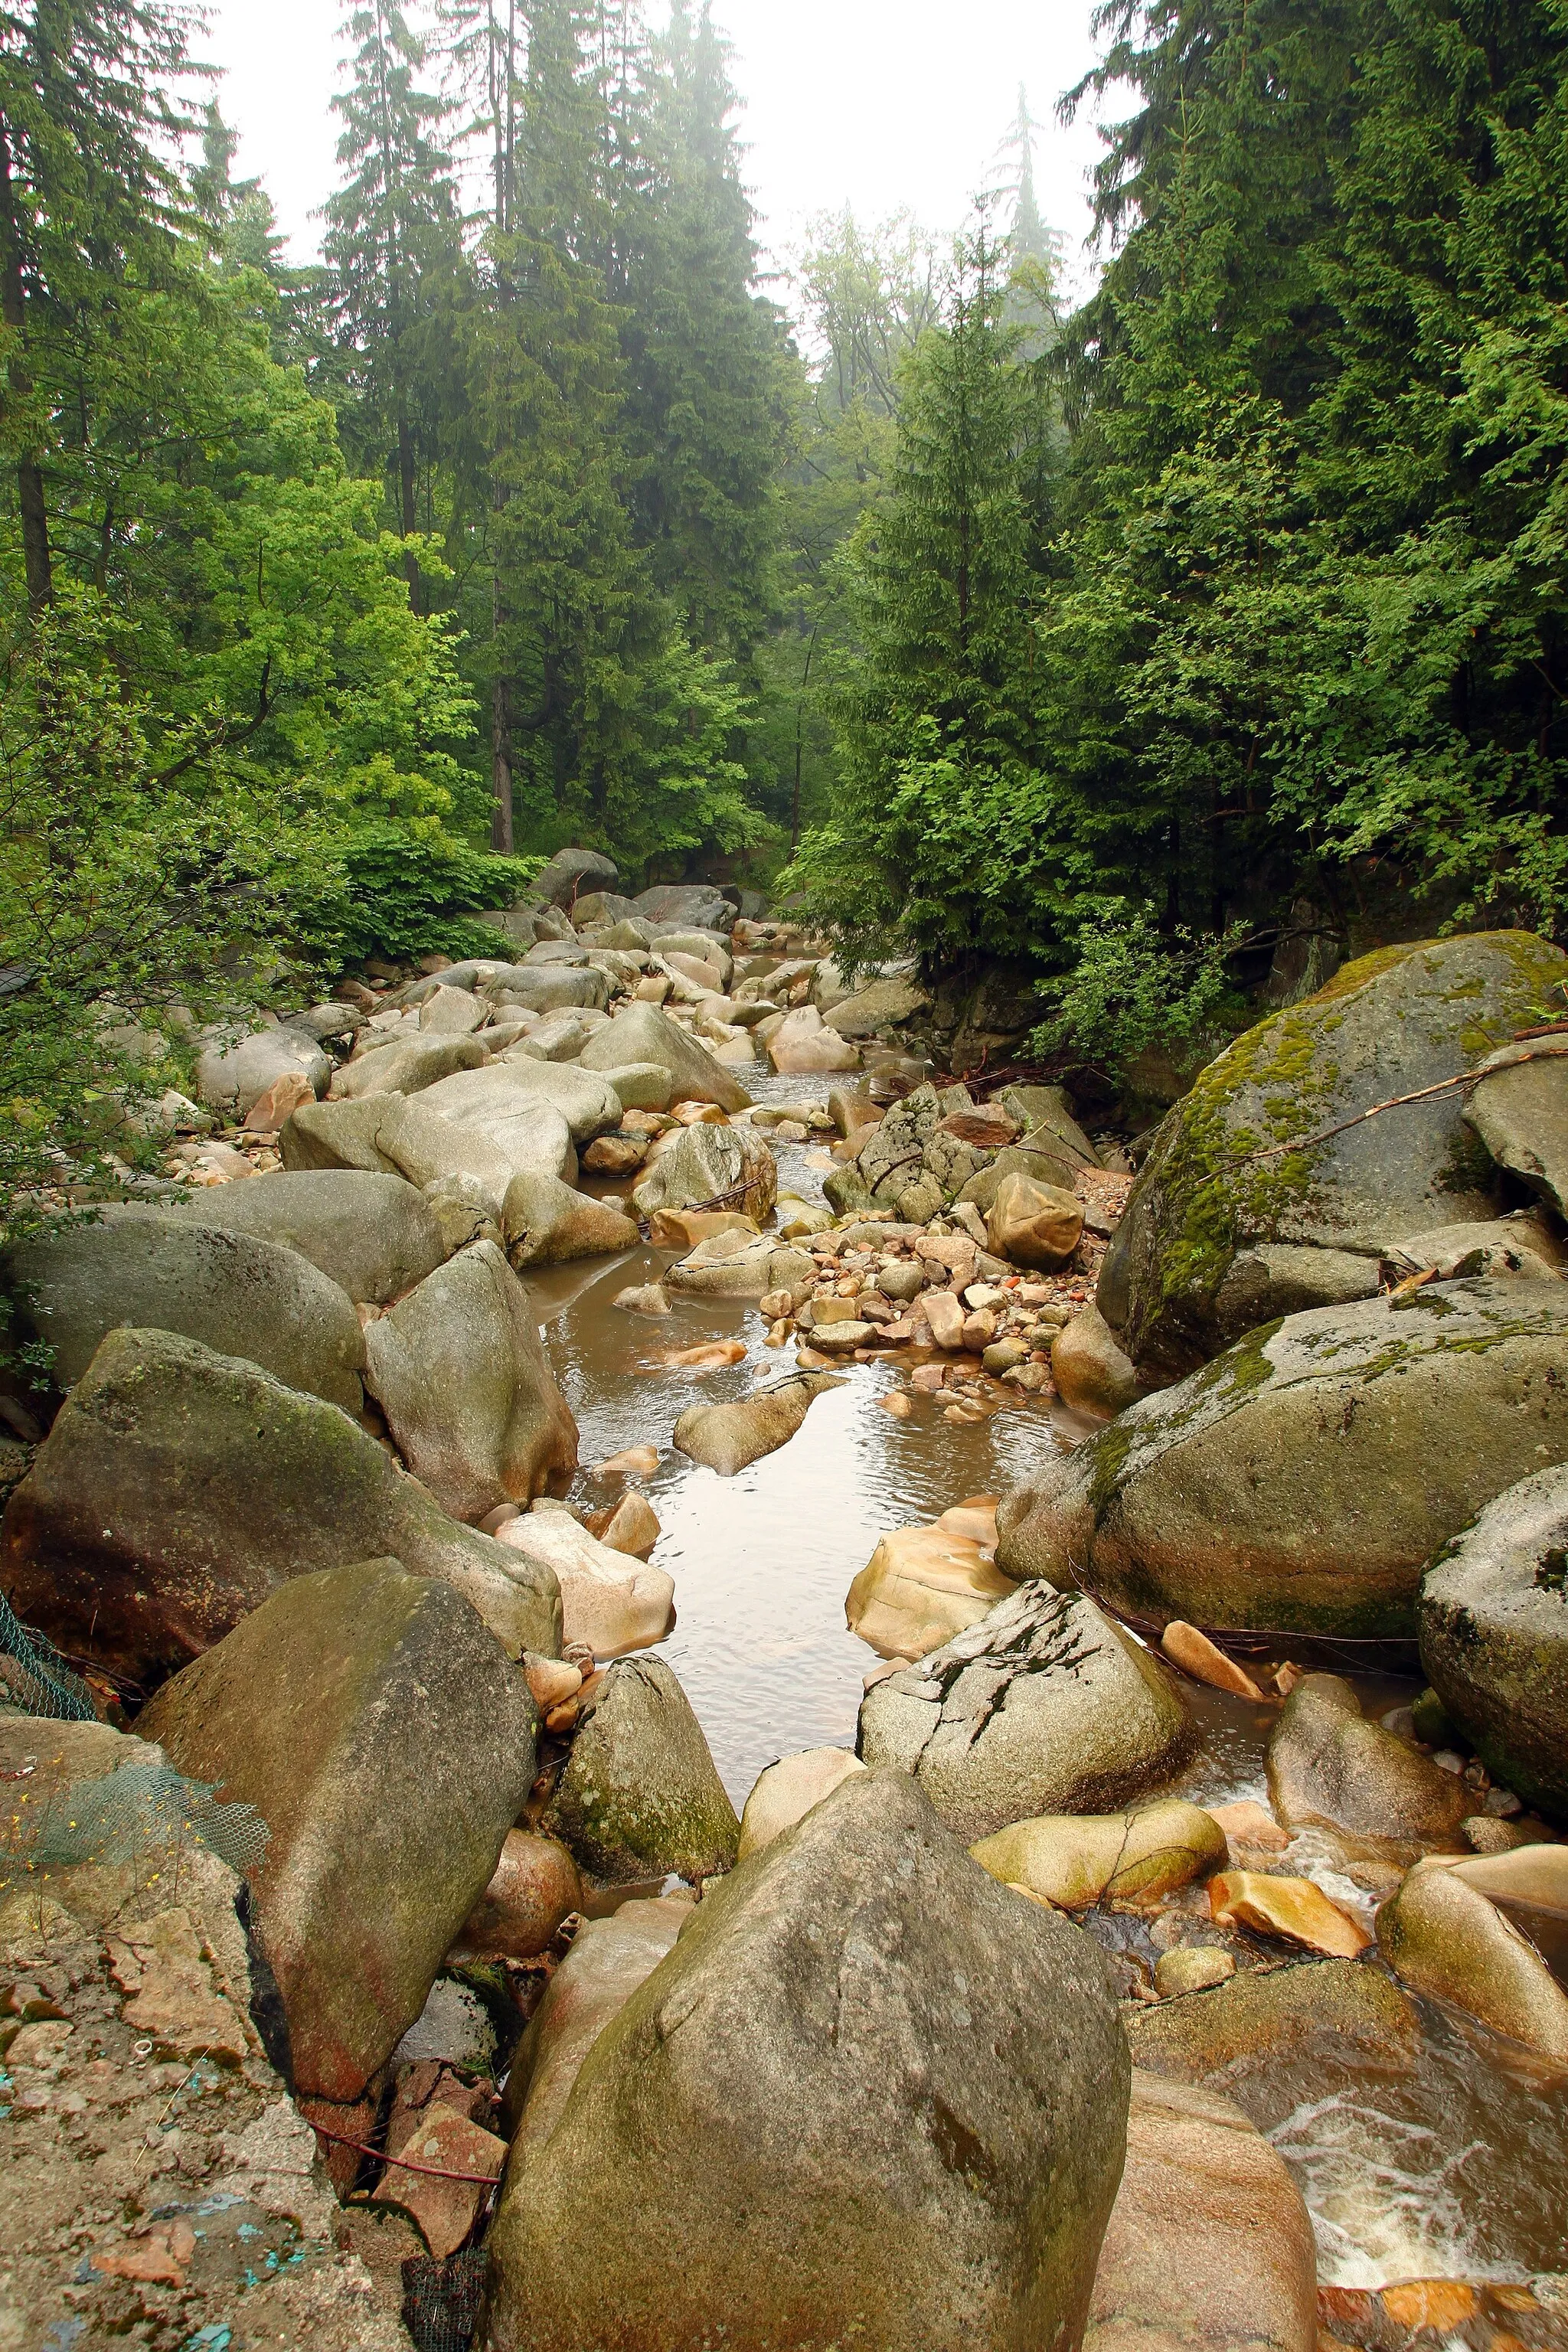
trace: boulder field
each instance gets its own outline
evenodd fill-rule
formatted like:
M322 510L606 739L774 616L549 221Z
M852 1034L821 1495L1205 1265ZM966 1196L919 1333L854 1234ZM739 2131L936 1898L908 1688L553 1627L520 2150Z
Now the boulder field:
M1567 2158L1568 2010L1559 1944L1568 1904L1567 1051L1539 1015L1568 957L1511 931L1382 949L1228 1044L1131 1157L1026 1071L951 1082L930 1055L940 990L896 970L848 982L824 943L705 883L623 895L610 859L563 850L495 928L496 956L341 975L329 1000L191 1044L163 1165L11 1242L0 1268L28 1372L0 1393L0 1761L12 1831L0 1853L0 2086L8 2134L4 2238L28 2341L308 2342L324 2349L898 2352L1400 2352L1416 2328L1481 2352L1551 2352L1543 2247L1487 2259L1516 2336L1452 2335L1463 2280L1396 2280L1358 2335L1340 2285L1314 2130L1346 2091L1377 2174L1379 2116L1411 2113L1457 2179L1471 2135L1512 2116L1543 2178ZM836 1590L830 1623L703 1650L685 1575L719 1525L740 1628L759 1570L745 1513L776 1510L804 1562L844 1500L794 1470L839 1448L896 1496ZM756 1696L831 1674L791 1741Z

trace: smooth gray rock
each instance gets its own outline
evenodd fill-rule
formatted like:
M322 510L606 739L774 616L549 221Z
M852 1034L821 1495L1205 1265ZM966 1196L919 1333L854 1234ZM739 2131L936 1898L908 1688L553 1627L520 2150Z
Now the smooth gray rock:
M100 1663L147 1689L215 1643L288 1580L364 1558L395 1556L412 1572L452 1585L511 1654L559 1653L560 1592L553 1572L447 1517L419 1484L397 1472L379 1445L340 1409L285 1387L255 1365L161 1330L118 1330L108 1336L8 1503L0 1530L5 1587L18 1612L74 1654Z
M661 1659L641 1656L614 1663L581 1716L569 1755L541 1825L560 1839L591 1876L607 1884L658 1879L672 1872L691 1881L721 1873L733 1866L739 1838L739 1820L723 1788L700 1724L675 1674Z
M672 1082L671 1099L712 1102L730 1113L749 1107L752 1098L746 1089L692 1037L654 1005L636 1002L622 1008L583 1050L582 1068L604 1073L636 1064L653 1063L669 1071Z
M930 992L912 979L902 975L875 979L851 993L844 993L823 1009L825 1024L845 1038L856 1041L872 1037L885 1028L894 1027L931 1011L934 1002ZM814 992L814 1002L821 1003Z
M1021 1819L1048 1814L1111 1812L1174 1774L1191 1755L1198 1734L1174 1680L1158 1661L1122 1633L1086 1596L1031 1583L916 1664L872 1686L861 1705L858 1752L868 1767L895 1766L915 1776L947 1826L969 1843Z
M1178 1386L1142 1399L1079 1448L1052 1492L1004 1497L998 1561L1009 1574L1082 1580L1131 1617L1161 1625L1175 1617L1205 1628L1408 1640L1415 1632L1415 1597L1425 1564L1494 1496L1543 1463L1568 1458L1568 1288L1507 1276L1429 1286L1407 1297L1311 1311L1262 1327Z
M125 1327L176 1332L224 1355L247 1357L287 1384L358 1414L365 1350L357 1318L346 1292L295 1250L248 1233L226 1232L185 1219L182 1210L110 1204L87 1222L40 1234L6 1250L0 1265L21 1328L51 1349L54 1384L68 1391L82 1379L108 1331Z
M1535 1039L1500 1050L1481 1066L1491 1071L1472 1092L1463 1115L1498 1164L1518 1175L1562 1216L1568 1216L1568 1035Z
M771 1261L777 1252L772 1236L727 1232L710 1236L670 1268L664 1278L670 1290L689 1296L761 1298L773 1286Z
M335 1099L353 1100L376 1095L398 1094L407 1097L427 1089L454 1074L476 1071L489 1061L489 1052L477 1036L434 1034L406 1036L364 1053L340 1070L332 1082Z
M494 2352L545 2352L568 2342L685 2352L700 2344L889 2352L1012 2352L1079 2342L1125 2147L1130 2065L1104 1960L1080 1931L984 1877L901 1775L858 1775L703 1899L673 1948L598 2034L552 2133L510 2169L490 2247L489 2341Z
M1379 1258L1300 1244L1262 1243L1237 1251L1213 1301L1213 1327L1227 1344L1261 1325L1282 1316L1375 1297L1382 1285Z
M837 1376L823 1373L804 1373L736 1402L692 1406L679 1416L674 1429L674 1445L689 1458L729 1477L785 1444L802 1427L811 1404L819 1394L845 1385Z
M1409 1864L1429 1850L1465 1851L1458 1827L1474 1805L1474 1791L1383 1724L1363 1717L1354 1688L1339 1675L1309 1673L1293 1688L1268 1744L1268 1774L1270 1801L1277 1819L1287 1828L1328 1828L1360 1847Z
M1346 1124L1374 1107L1472 1070L1529 1019L1531 1009L1568 971L1568 956L1531 933L1511 930L1381 950L1342 968L1325 989L1260 1023L1213 1061L1162 1123L1101 1268L1097 1304L1146 1383L1179 1378L1226 1343L1214 1307L1237 1253L1260 1244L1292 1244L1377 1258L1414 1233L1497 1214L1492 1163L1463 1115L1463 1096L1450 1093ZM1289 1306L1264 1303L1264 1320Z
M444 1262L447 1253L439 1223L420 1190L400 1176L341 1168L275 1173L195 1192L180 1213L193 1222L231 1233L246 1233L290 1248L307 1259L357 1303L382 1306L403 1295Z
M528 966L493 992L498 1007L521 1006L532 1013L540 1013L568 1007L604 1009L609 1002L612 987L608 974L589 966L547 964Z
M593 893L613 891L619 878L619 870L613 860L600 853L576 848L565 848L555 853L528 887L530 891L552 907L564 908L568 903Z
M650 1166L634 1191L633 1202L641 1215L651 1216L657 1210L694 1208L721 1199L724 1207L748 1214L760 1223L773 1207L777 1196L777 1169L773 1154L760 1134L748 1129L701 1124L687 1129Z
M637 914L664 926L715 930L728 937L736 920L735 908L713 885L700 884L656 886L639 894L633 902Z
M529 1120L542 1105L557 1111L565 1119L574 1143L581 1143L618 1126L623 1108L613 1088L597 1072L526 1058L514 1047L497 1064L483 1071L462 1071L428 1090L429 1107L445 1118L504 1139L517 1120Z
M250 1878L255 1932L283 2000L293 2081L300 2091L334 2101L353 2101L421 2014L444 1956L487 1884L533 1779L536 1715L525 1681L468 1605L452 1591L384 1558L298 1579L277 1592L224 1640L164 1685L141 1718L180 1771L258 1810L271 1832L266 1855Z
M233 1043L226 1042L223 1032L209 1033L196 1061L195 1082L198 1098L212 1108L237 1112L242 1118L281 1076L303 1075L318 1096L325 1092L334 1066L315 1038L300 1029L272 1025Z
M1431 1269L1444 1281L1484 1275L1511 1275L1529 1279L1560 1279L1568 1266L1568 1255L1542 1213L1524 1211L1490 1222L1446 1226L1405 1239L1390 1253L1389 1264L1396 1277Z
M499 1247L483 1240L452 1258L366 1329L367 1383L409 1468L454 1517L474 1523L506 1500L525 1503L544 1490L552 1476L576 1469L578 1431L544 1355L534 1307Z
M667 1111L672 1097L673 1074L661 1064L647 1062L606 1067L601 1074L616 1093L624 1111L633 1109Z
M1568 1466L1560 1465L1527 1476L1498 1496L1433 1563L1421 1584L1418 1618L1423 1667L1445 1707L1495 1778L1557 1822L1568 1823Z

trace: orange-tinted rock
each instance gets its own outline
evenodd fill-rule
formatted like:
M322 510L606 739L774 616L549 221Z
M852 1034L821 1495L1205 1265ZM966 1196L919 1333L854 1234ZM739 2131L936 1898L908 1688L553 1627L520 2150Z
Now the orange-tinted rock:
M1211 1914L1216 1924L1246 1927L1260 1933L1276 1936L1331 1957L1355 1958L1374 1941L1371 1934L1309 1879L1234 1871L1219 1874L1210 1882Z
M581 1907L584 1894L577 1867L565 1847L553 1839L514 1829L507 1835L494 1875L460 1930L457 1941L461 1948L518 1958L531 1958L544 1950L565 1917Z

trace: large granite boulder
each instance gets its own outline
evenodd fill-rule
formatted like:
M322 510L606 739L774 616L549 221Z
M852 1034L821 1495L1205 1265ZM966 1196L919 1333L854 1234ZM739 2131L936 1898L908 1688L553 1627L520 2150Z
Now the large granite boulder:
M1124 1613L1160 1626L1175 1618L1209 1629L1261 1629L1360 1638L1412 1638L1424 1564L1495 1495L1545 1462L1568 1459L1568 1386L1561 1374L1568 1336L1568 1288L1506 1276L1431 1285L1413 1294L1296 1315L1256 1331L1174 1388L1142 1400L1079 1449L1064 1476L1054 1463L1044 1486L1004 1498L998 1562L1008 1574L1081 1581Z
M716 1200L761 1222L772 1209L777 1195L777 1169L773 1154L761 1135L748 1128L719 1127L703 1123L684 1129L650 1166L634 1192L632 1200L641 1215L650 1217L658 1210L702 1207Z
M505 1501L526 1502L576 1467L578 1431L544 1355L535 1308L499 1247L482 1240L451 1258L366 1328L367 1383L408 1466L453 1517L475 1522Z
M354 1308L344 1290L291 1248L246 1234L228 1233L186 1221L180 1211L108 1205L90 1221L37 1234L5 1251L0 1267L21 1331L50 1349L50 1375L57 1388L68 1391L81 1380L108 1331L126 1327L174 1331L221 1354L247 1357L289 1386L359 1413L365 1349Z
M426 1106L451 1122L484 1133L505 1147L518 1129L536 1122L542 1108L557 1112L565 1121L574 1145L619 1126L623 1108L611 1086L601 1076L572 1066L548 1063L525 1056L508 1058L514 1049L486 1069L459 1071L426 1090Z
M326 1091L334 1066L315 1037L300 1029L279 1025L267 1027L237 1041L221 1030L209 1032L196 1060L195 1081L198 1098L213 1108L242 1116L281 1078L297 1075L304 1078L318 1096Z
M264 1858L250 1874L255 1934L282 1997L294 2084L302 2091L338 2102L353 2101L420 2014L446 1952L485 1889L533 1779L536 1717L525 1682L466 1601L442 1582L410 1573L395 1559L375 1559L295 1579L160 1690L139 1721L181 1771L260 1811L270 1832Z
M528 886L529 893L554 908L568 908L592 893L613 891L619 878L619 870L613 860L601 853L571 847L557 851Z
M655 1064L670 1072L671 1099L711 1102L730 1113L748 1108L752 1098L744 1087L689 1034L652 1003L634 1003L624 1007L584 1046L581 1059L582 1069L604 1073L639 1064Z
M1239 2107L1223 2097L1133 2068L1125 2168L1097 2271L1083 2352L1315 2352L1319 2343L1315 2242L1311 2217L1288 2165Z
M443 1263L447 1253L440 1226L426 1199L406 1179L388 1173L339 1168L265 1174L247 1181L197 1190L180 1213L188 1220L227 1232L248 1234L298 1252L342 1289L353 1302L381 1307L404 1295Z
M380 1094L416 1095L453 1075L479 1069L488 1065L491 1056L478 1037L468 1034L416 1034L368 1050L338 1071L332 1082L332 1095L336 1099L358 1099Z
M671 1872L692 1880L722 1873L735 1864L740 1822L721 1781L702 1731L676 1675L662 1660L635 1657L613 1664L581 1715L573 1746L541 1825L568 1846L584 1870L598 1881L622 1883L660 1878Z
M936 1088L928 1083L917 1087L891 1108L864 1142L856 1160L829 1172L823 1189L833 1206L843 1213L866 1207L897 1209L901 1195L921 1178L925 1149L939 1128L942 1113Z
M1432 1859L1412 1869L1394 1896L1380 1907L1376 1921L1379 1949L1403 1983L1417 1994L1460 2008L1508 2040L1521 2044L1558 2068L1568 2068L1568 1992L1558 1983L1539 1950L1481 1888L1467 1880L1476 1864L1448 1867ZM1478 1865L1484 1880L1490 1858Z
M702 1901L673 1948L593 2042L552 2133L510 2169L491 2243L489 2340L495 2352L540 2352L570 2341L681 2352L706 2341L820 2352L852 2343L868 2352L1006 2352L1079 2340L1123 2156L1130 2067L1103 1962L1089 1938L984 1877L900 1774L854 1778Z
M1488 1074L1471 1093L1463 1115L1496 1162L1518 1176L1563 1216L1568 1216L1568 1035L1533 1039L1501 1048L1480 1066Z
M632 903L637 914L658 925L710 929L729 935L736 920L736 907L716 886L706 883L654 886L639 894Z
M1568 1466L1559 1465L1524 1478L1498 1496L1438 1557L1423 1580L1417 1606L1423 1668L1453 1720L1495 1778L1557 1821L1568 1822Z
M1532 1006L1568 972L1568 956L1530 933L1509 931L1384 949L1343 967L1325 989L1257 1025L1212 1063L1162 1124L1100 1272L1097 1303L1146 1381L1176 1379L1212 1355L1232 1332L1215 1305L1235 1257L1250 1245L1284 1244L1376 1260L1408 1234L1495 1213L1491 1160L1464 1119L1462 1094L1442 1095L1348 1125L1363 1111L1473 1069L1530 1018ZM1293 1295L1272 1299L1266 1286L1252 1306L1258 1322L1303 1305L1296 1266ZM1320 1306L1343 1296L1337 1288L1310 1301Z
M1125 1635L1083 1595L1035 1583L997 1604L989 1615L918 1664L871 1686L860 1708L858 1752L868 1767L896 1766L915 1777L949 1828L970 1843L1021 1819L1048 1814L1110 1812L1173 1775L1189 1759L1197 1732L1173 1679L1158 1661Z
M850 993L846 992L824 1013L826 1024L845 1038L865 1040L931 1012L933 1001L929 992L910 976L894 974L873 979Z
M1268 1743L1267 1762L1269 1799L1276 1817L1287 1830L1325 1829L1354 1849L1408 1864L1432 1849L1465 1851L1459 1824L1474 1809L1474 1790L1386 1726L1363 1716L1353 1685L1335 1675L1308 1674L1292 1689Z
M66 1648L148 1689L222 1638L288 1580L368 1557L394 1555L412 1572L452 1585L476 1610L510 1654L559 1653L561 1600L552 1573L448 1517L418 1483L397 1473L379 1445L340 1409L287 1388L256 1366L160 1330L113 1331L65 1404L0 1522L0 1578L17 1612Z

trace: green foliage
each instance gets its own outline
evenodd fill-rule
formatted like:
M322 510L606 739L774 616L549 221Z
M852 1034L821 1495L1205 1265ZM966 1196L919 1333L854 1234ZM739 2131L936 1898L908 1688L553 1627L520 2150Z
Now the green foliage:
M124 629L101 597L67 586L60 590L9 666L0 713L0 935L7 961L0 974L0 1199L11 1229L39 1213L38 1188L62 1181L70 1162L91 1164L120 1129L122 1101L133 1102L162 1080L115 1028L165 1020L172 1006L216 1018L261 1001L288 976L292 915L332 871L332 840L301 794L285 780L259 792L200 744L198 732L163 736L155 757L151 711L123 688Z
M356 835L342 854L342 887L310 913L310 929L325 961L346 964L371 954L411 959L432 953L461 957L505 955L504 944L495 929L469 919L478 910L511 905L526 878L542 862L500 858L470 849L438 833L420 836L387 824Z
M1068 973L1040 982L1040 992L1053 1009L1032 1036L1033 1049L1045 1056L1066 1054L1119 1074L1150 1045L1190 1045L1208 1038L1221 1014L1238 1008L1226 967L1239 938L1199 938L1183 928L1171 939L1162 933L1153 908L1110 901L1099 919L1084 924L1075 940L1076 962Z

